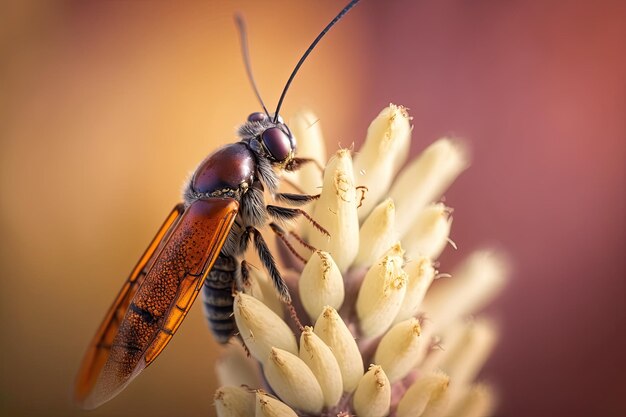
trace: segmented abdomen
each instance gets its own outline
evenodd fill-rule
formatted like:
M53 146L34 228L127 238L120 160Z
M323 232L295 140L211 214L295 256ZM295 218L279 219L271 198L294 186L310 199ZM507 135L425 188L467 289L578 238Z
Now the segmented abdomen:
M238 262L232 257L220 253L214 265L208 274L203 287L203 298L205 315L209 323L209 327L215 339L220 343L227 343L230 338L236 331L236 325L233 314L233 292Z

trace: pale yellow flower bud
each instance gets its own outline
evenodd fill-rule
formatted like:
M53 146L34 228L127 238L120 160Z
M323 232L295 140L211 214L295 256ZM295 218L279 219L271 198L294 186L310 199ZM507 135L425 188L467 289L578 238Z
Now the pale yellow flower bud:
M397 417L438 417L443 416L449 401L449 379L445 374L439 373L435 373L422 376L412 384L399 402L396 414Z
M295 411L279 400L267 394L260 389L256 394L256 400L255 417L298 417Z
M253 415L255 410L254 397L252 394L243 388L232 386L223 386L216 391L214 397L214 402L218 417L249 417Z
M337 152L334 158L329 161L324 173L324 183L321 195L315 205L313 216L329 233L330 237L310 228L309 243L321 250L329 252L341 271L345 272L352 263L358 252L359 232L359 224L357 212L359 201L356 191L352 168L352 159L348 150L342 149Z
M420 257L412 259L407 264L404 269L407 274L408 278L406 293L399 311L394 322L397 323L415 316L419 311L423 300L427 291L435 277L436 272L432 264L431 260L425 257Z
M495 395L490 387L482 384L478 384L469 388L459 400L451 407L452 411L448 413L448 417L482 417L492 415L495 407Z
M272 348L270 355L264 365L264 373L268 382L276 394L287 404L296 409L307 413L316 414L320 412L324 405L324 398L322 390L315 376L309 367L297 356L289 352L276 348Z
M436 338L439 348L433 349L431 350L419 366L420 371L423 373L433 372L441 369L442 364L449 353L449 351L454 349L458 345L466 330L467 323L464 318L463 320L459 320L447 326L444 332L435 336L431 330L432 324L430 320L428 322L431 326L426 327L423 335L425 340L428 340L425 338Z
M315 114L307 110L301 110L292 117L289 122L290 129L297 142L297 155L301 158L311 158L318 162L320 166L324 166L326 162L326 146L323 137L319 120ZM305 193L312 194L318 194L322 185L322 174L318 166L313 163L308 163L303 165L300 169L292 173L284 173L285 178L298 185Z
M420 256L424 256L433 260L437 259L445 247L448 242L452 220L450 213L450 209L441 203L428 205L419 212L408 232L403 240L406 251L410 258L416 258Z
M248 356L240 344L229 345L225 353L221 355L215 366L218 379L221 385L239 386L244 385L252 387L256 387L261 386L261 377L258 362Z
M343 383L343 390L346 392L352 392L356 387L364 371L362 358L357 345L351 333L335 309L331 307L327 306L317 320L314 327L314 332L329 346L339 365Z
M420 358L419 351L421 328L417 319L411 318L411 319L401 322L392 327L383 337L380 342L375 353L374 362L380 365L384 370L391 384L403 378L411 372Z
M242 338L252 356L256 358L259 362L264 363L267 359L272 347L278 347L297 355L298 348L295 337L291 330L285 322L260 301L250 295L239 293L235 296L234 305L234 312L236 323Z
M359 252L354 262L356 266L370 266L384 254L394 243L398 241L398 235L394 227L395 221L395 207L392 199L386 199L377 206L373 210L363 223L360 229L359 236L360 240L359 247Z
M497 330L495 325L487 319L476 319L464 324L461 328L462 333L449 342L444 339L444 348L438 364L438 368L445 372L459 386L473 381L491 353L497 339Z
M365 142L355 157L354 164L354 171L357 185L362 185L368 188L367 194L362 206L359 210L359 216L361 220L365 218L388 191L394 177L407 158L411 135L410 118L405 107L389 104L370 124Z
M466 149L458 142L448 138L443 138L435 142L423 151L420 156L402 171L395 182L389 194L396 204L396 227L401 233L405 233L413 222L417 213L426 205L439 199L444 192L454 180L470 164Z
M298 285L299 293L303 306L311 319L314 320L320 315L326 305L328 305L336 309L340 308L344 300L344 284L342 276L337 266L331 256L327 252L321 251L316 251L309 259L302 272Z
M335 405L339 400L343 392L343 384L340 369L336 359L328 346L323 342L321 338L314 333L312 327L306 327L301 335L299 356L303 361L312 371L321 387L324 398L324 406L329 407Z
M262 270L255 268L249 268L250 278L250 287L244 291L261 301L282 319L284 319L284 311L283 304L278 295L273 285L267 276Z
M402 304L406 292L407 274L402 270L404 250L397 243L374 265L369 269L360 288L356 304L356 309L363 335L368 338L372 338L381 335L393 322Z
M508 263L502 254L495 252L485 250L474 253L464 261L460 267L452 274L452 278L440 282L427 293L423 303L423 310L431 320L433 328L440 329L444 328L458 318L464 315L473 313L488 303L504 286L508 273Z
M381 366L371 364L369 369L360 380L353 397L353 403L354 409L359 417L382 417L387 416L390 410L391 396L391 387L390 382Z

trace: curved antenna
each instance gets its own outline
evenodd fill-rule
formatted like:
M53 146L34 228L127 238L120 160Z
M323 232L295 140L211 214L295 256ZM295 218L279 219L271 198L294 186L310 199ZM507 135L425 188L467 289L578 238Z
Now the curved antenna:
M278 103L275 113L274 119L274 123L276 123L278 119L279 111L281 107L287 91L296 74L303 63L308 56L312 51L317 44L321 39L337 21L338 21L353 7L361 0L352 0L349 4L342 9L339 13L322 31L316 38L312 43L307 50L303 55L295 67L288 80L283 90Z
M243 57L246 70L249 80L256 95L258 99L269 119L270 117L269 113L261 97L254 79L252 72L249 54L246 25L244 19L242 15L236 12L235 17L235 21L239 32L242 52Z

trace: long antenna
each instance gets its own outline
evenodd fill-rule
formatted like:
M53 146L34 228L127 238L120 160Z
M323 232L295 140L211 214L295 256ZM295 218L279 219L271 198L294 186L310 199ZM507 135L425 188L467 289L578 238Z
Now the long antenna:
M252 72L249 53L246 24L242 15L236 12L235 17L235 21L237 25L240 37L242 53L247 74L253 89L259 101L268 117L269 119L270 117L269 113L261 97L254 79Z
M339 21L347 12L357 4L361 0L352 0L348 5L343 8L339 13L322 31L316 38L312 43L307 50L303 55L295 67L288 80L280 97L275 113L274 119L274 123L276 123L278 119L279 112L288 89L296 74L303 63L308 56L312 51L317 44L333 25Z

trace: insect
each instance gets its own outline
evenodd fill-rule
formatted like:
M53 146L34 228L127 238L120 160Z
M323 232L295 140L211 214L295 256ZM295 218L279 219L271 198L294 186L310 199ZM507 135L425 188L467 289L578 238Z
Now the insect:
M290 302L289 291L259 230L267 224L284 241L285 233L277 222L305 216L321 233L326 231L298 206L313 200L319 196L278 192L279 171L293 171L312 160L296 157L296 140L279 114L286 93L297 72L309 54L329 29L360 0L352 0L321 32L300 59L284 87L275 112L270 114L264 104L253 79L248 55L245 27L241 18L237 19L241 36L244 59L250 82L265 112L251 113L238 131L239 141L220 148L201 162L186 186L182 203L175 206L138 262L110 308L87 350L76 380L75 399L83 408L95 408L118 394L144 369L153 362L169 342L187 314L198 294L202 291L206 313L212 333L218 342L225 343L237 332L233 317L233 288L242 289L248 278L248 265L242 257L251 242L281 298L286 303ZM266 205L264 199L265 189L278 201L291 206Z

